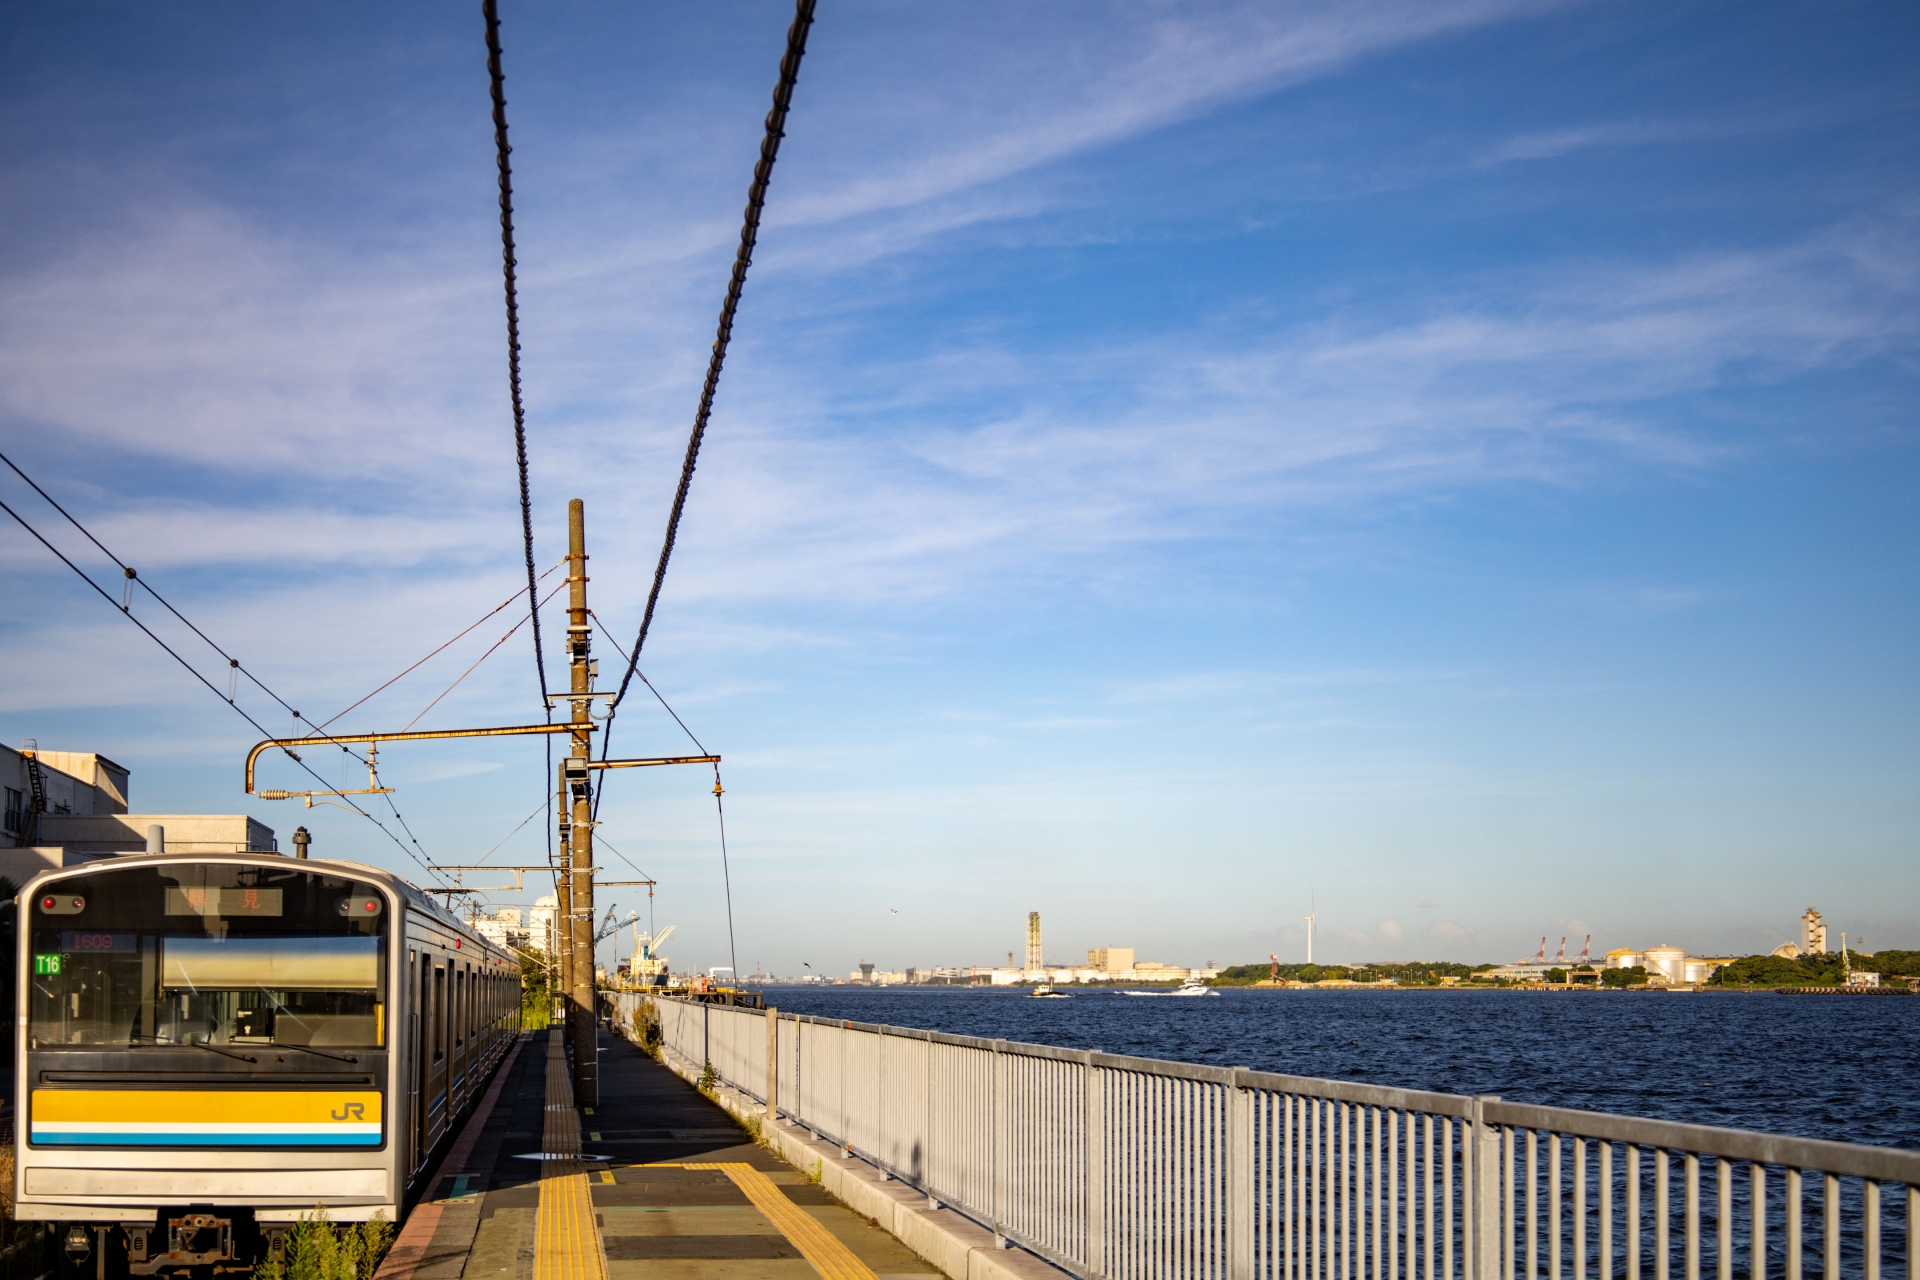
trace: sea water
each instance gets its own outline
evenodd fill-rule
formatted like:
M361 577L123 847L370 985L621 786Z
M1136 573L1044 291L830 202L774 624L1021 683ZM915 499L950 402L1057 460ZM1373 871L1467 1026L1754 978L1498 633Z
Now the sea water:
M1070 1000L1034 999L1018 988L768 987L767 1001L786 1012L1105 1052L1462 1094L1495 1094L1507 1100L1920 1149L1920 997L1642 992L1234 990L1203 998L1134 998L1103 990L1070 989Z

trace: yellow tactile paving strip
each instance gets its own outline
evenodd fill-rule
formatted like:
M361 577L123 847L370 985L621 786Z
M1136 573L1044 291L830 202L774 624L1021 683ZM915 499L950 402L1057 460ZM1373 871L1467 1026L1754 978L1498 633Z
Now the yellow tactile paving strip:
M728 1176L762 1214L769 1219L824 1280L877 1280L877 1276L844 1244L811 1215L788 1199L766 1175L746 1163L686 1163L677 1165L655 1166L718 1171Z
M580 1159L580 1127L560 1030L549 1031L542 1149L544 1156L536 1222L533 1280L607 1280L607 1262L591 1198L588 1175Z

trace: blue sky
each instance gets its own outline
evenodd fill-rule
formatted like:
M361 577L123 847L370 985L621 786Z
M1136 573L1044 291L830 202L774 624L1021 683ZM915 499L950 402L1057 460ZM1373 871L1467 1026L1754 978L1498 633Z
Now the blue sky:
M1408 3L916 7L831 1L821 6L716 412L644 668L724 765L740 961L788 970L1003 961L1040 909L1051 959L1117 944L1172 964L1302 955L1301 916L1318 907L1320 957L1514 959L1546 935L1744 952L1784 941L1809 902L1868 946L1918 946L1915 415L1920 323L1915 12L1907 5ZM200 624L306 712L336 713L508 597L521 570L479 6L15 7L0 22L0 430L9 452ZM518 205L526 386L541 567L562 554L566 498L587 501L595 612L627 643L650 579L790 10L718 6L507 5L503 18ZM18 531L2 540L0 734L108 754L132 768L136 809L246 811L332 855L410 866L361 818L245 797L238 767L254 733ZM654 876L680 964L727 963L711 780L689 770L621 775L609 791L603 838ZM385 753L396 803L431 858L471 863L536 809L546 782L537 746L475 743ZM441 728L539 717L525 629L420 721ZM411 719L508 627L505 613L340 724L393 729ZM665 754L688 744L662 712L633 698L618 721L620 751ZM77 554L76 540L9 477L3 496ZM543 862L538 820L491 857Z

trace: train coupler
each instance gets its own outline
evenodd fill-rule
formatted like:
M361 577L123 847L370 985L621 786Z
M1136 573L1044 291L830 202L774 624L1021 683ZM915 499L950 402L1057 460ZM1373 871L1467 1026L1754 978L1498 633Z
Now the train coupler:
M150 1276L164 1270L215 1264L234 1261L232 1219L201 1213L189 1213L181 1217L166 1219L167 1250L163 1253L135 1258L130 1232L129 1269L131 1275ZM149 1254L143 1246L137 1251L143 1255Z

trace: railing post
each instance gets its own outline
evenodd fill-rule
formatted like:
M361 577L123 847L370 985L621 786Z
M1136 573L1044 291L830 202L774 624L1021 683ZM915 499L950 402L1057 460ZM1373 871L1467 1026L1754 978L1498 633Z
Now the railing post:
M1254 1280L1254 1228L1253 1109L1250 1091L1241 1084L1242 1068L1232 1068L1229 1073L1226 1115L1227 1219L1227 1280Z
M992 1223L995 1247L1005 1249L1008 1245L1005 1228L1009 1210L1007 1165L1009 1153L1007 1090L1007 1059L1004 1039L997 1039L993 1042L992 1071L992 1134L991 1165L993 1172L992 1205Z
M766 1011L766 1120L770 1123L778 1117L777 1088L777 1055L778 1035L777 1008L769 1006Z
M1104 1077L1092 1051L1084 1055L1084 1083L1083 1094L1085 1099L1083 1217L1085 1236L1085 1261L1088 1275L1098 1277L1107 1274L1105 1210L1105 1170L1106 1136L1104 1094Z
M1472 1224L1471 1256L1473 1263L1469 1280L1499 1280L1501 1259L1500 1182L1500 1128L1487 1119L1486 1104L1499 1102L1498 1096L1483 1096L1472 1099L1472 1188L1470 1220Z

